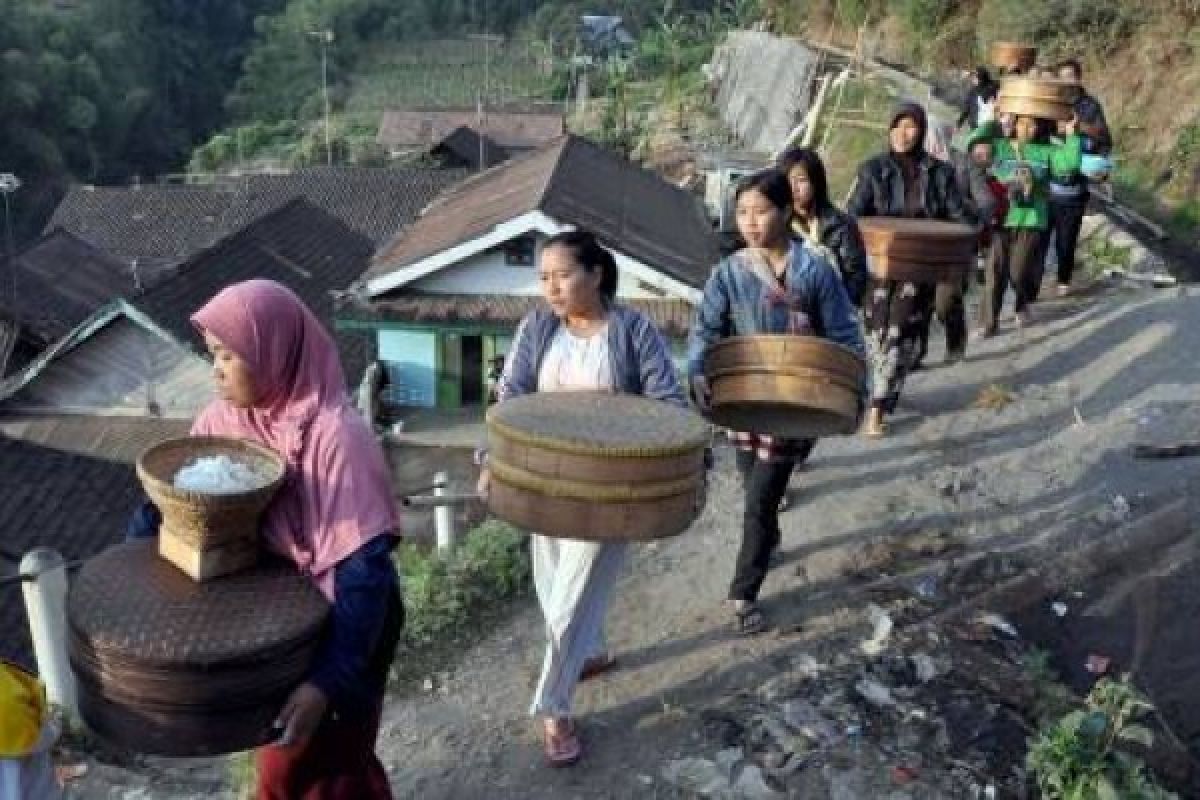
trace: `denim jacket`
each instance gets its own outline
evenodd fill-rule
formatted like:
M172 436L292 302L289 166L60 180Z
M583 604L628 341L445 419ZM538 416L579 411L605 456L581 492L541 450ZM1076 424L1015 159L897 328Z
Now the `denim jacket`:
M705 352L709 347L724 338L732 336L787 332L788 320L775 313L765 301L768 288L752 270L744 267L738 252L719 263L710 276L689 338L688 353L688 376L702 375ZM837 271L802 245L793 242L788 258L784 284L789 295L793 296L809 318L817 335L850 348L861 356L865 356L865 343L853 306Z

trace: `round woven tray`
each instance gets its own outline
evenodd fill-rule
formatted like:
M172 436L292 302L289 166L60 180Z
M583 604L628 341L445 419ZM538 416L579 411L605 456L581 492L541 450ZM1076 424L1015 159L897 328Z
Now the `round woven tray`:
M1070 119L1074 112L1073 105L1055 101L1021 97L1006 97L1002 96L998 98L996 108L999 113L1030 117L1052 121L1065 121Z
M1002 82L997 101L997 110L1001 113L1008 113L1050 120L1069 120L1073 114L1075 102L1078 96L1079 88L1076 84L1055 80L1031 78L1016 76L1005 78Z
M876 278L927 283L950 282L958 280L975 262L978 237L972 226L938 220L885 217L864 217L858 221L868 255L869 270Z
M258 517L269 503L286 476L283 458L267 447L249 441L225 437L199 436L168 440L146 450L137 461L137 474L150 498L163 514L163 528L200 548L217 545L230 540L256 536ZM186 491L175 487L173 481L179 471L198 458L222 455L246 464L263 477L262 485L245 491L217 494Z
M493 514L516 525L545 535L589 540L648 539L674 535L685 530L703 505L704 451L711 436L707 424L691 412L643 397L591 392L560 392L531 394L493 406L488 413L491 477L489 506Z
M796 438L804 438L853 433L858 425L860 392L865 380L865 363L856 353L842 346L817 337L786 335L756 335L724 339L711 347L705 357L705 374L712 392L710 417L715 423L733 430Z
M319 642L329 606L313 584L287 563L274 560L211 582L197 583L158 557L153 542L143 541L115 546L86 562L71 585L67 608L69 656L77 679L81 716L102 737L138 752L172 756L216 755L250 749L271 739L271 725L291 690L304 679Z
M1023 71L1032 67L1036 64L1037 54L1037 47L1008 42L996 42L990 48L990 63L995 66L1011 68L1015 67Z

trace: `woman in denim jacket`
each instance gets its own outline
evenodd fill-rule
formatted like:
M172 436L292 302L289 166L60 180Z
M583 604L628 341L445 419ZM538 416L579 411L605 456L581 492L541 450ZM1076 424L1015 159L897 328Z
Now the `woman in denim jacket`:
M732 336L777 333L822 336L864 355L865 347L854 309L837 269L788 234L793 199L788 177L774 168L747 177L736 191L736 214L739 231L747 246L722 261L711 274L689 339L688 368L693 395L702 409L709 407L709 388L702 370L706 350L720 340ZM742 541L729 594L738 633L751 634L766 630L766 621L757 606L757 598L768 570L771 554L780 543L779 507L794 467L805 460L816 442L811 439L794 440L734 431L738 467L744 479L745 495Z

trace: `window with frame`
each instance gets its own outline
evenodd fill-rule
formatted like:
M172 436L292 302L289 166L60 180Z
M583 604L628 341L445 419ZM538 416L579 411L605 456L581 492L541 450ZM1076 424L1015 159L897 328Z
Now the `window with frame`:
M501 246L506 266L529 267L535 265L536 255L536 243L533 236L526 235L517 237L507 242Z

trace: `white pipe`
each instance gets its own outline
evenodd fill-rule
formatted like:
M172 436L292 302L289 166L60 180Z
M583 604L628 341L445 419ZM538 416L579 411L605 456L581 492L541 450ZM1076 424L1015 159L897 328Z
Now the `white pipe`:
M59 552L46 548L37 548L27 553L20 562L19 571L23 579L22 589L39 676L46 686L48 700L63 709L72 720L78 718L74 677L69 664L66 641L66 606L68 585L66 564Z
M446 554L450 553L456 547L455 510L452 505L438 505L435 510L435 523L437 547L439 553ZM434 477L434 486L433 493L436 498L446 497L448 493L448 475L444 472L437 472Z

